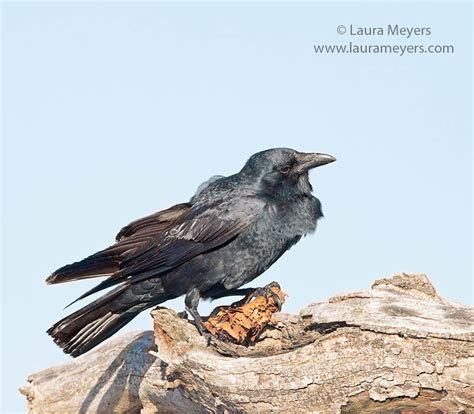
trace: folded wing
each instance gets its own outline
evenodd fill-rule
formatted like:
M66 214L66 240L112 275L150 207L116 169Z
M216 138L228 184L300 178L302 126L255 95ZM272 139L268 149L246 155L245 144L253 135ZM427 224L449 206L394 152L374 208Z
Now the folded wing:
M90 278L110 275L119 270L120 264L124 258L138 250L147 244L150 240L182 220L191 209L191 204L180 204L135 221L122 229L116 237L117 243L82 260L62 267L51 274L45 281L49 284L55 284Z
M78 300L104 289L122 283L132 284L148 278L162 275L179 266L196 256L229 243L252 223L263 207L254 202L250 203L241 202L238 209L233 208L235 201L231 197L226 200L220 200L209 206L180 204L133 222L124 228L118 233L115 244L81 261L60 268L47 278L47 283L53 284L94 277L105 276L109 277L77 299Z

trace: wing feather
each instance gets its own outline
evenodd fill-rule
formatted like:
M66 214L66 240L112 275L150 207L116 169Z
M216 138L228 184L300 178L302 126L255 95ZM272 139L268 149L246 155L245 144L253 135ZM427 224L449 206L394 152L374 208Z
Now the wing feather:
M181 220L191 210L191 205L182 203L135 221L124 227L118 234L116 238L117 242L113 245L82 260L62 267L51 274L45 281L49 284L62 283L77 280L110 275L119 270L119 266L124 258L147 245L150 240L158 236Z
M256 202L250 203L240 202L239 208L233 208L236 200L231 197L224 201L220 200L215 202L210 206L190 205L179 205L134 222L122 229L117 236L118 243L100 253L106 252L120 259L115 272L107 279L81 296L77 300L81 299L106 288L122 283L133 284L148 278L162 275L203 253L220 247L230 242L249 226L262 210L263 205Z

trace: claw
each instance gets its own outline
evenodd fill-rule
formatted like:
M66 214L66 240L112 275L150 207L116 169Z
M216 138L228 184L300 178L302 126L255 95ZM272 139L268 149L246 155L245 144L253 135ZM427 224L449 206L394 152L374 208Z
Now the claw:
M280 311L282 307L282 303L279 297L271 288L276 288L280 289L280 285L276 282L272 282L267 285L263 287L258 287L246 298L245 303L247 304L249 303L258 297L263 296L266 300L268 304L268 297L271 296Z
M178 312L177 315L180 319L181 318L187 320L188 318L188 313L185 311L181 311L183 312Z
M206 341L207 346L210 346L213 338L212 334L208 332L202 332L201 334L204 338Z

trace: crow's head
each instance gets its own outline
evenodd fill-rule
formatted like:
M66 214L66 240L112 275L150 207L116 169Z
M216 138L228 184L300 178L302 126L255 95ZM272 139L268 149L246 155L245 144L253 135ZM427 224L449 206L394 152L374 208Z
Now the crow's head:
M283 197L292 197L303 194L309 194L312 190L308 175L310 169L330 163L336 160L333 156L327 154L317 153L303 153L287 148L276 148L263 151L252 155L240 172L256 181L261 191Z

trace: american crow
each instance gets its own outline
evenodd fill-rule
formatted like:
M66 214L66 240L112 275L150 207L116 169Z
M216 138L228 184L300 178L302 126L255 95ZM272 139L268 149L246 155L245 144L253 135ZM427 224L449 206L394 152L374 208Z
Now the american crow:
M101 297L56 323L47 332L65 352L75 357L88 351L116 332L142 311L184 294L186 309L194 319L200 332L205 332L197 308L200 299L247 294L253 289L238 289L264 272L304 235L315 230L317 221L322 215L320 201L311 194L312 190L308 175L310 169L335 161L334 156L318 153L304 153L286 148L276 148L253 154L239 173L226 177L214 176L201 186L188 203L182 203L133 222L120 230L113 245L82 260L58 269L45 280L49 284L53 284L103 276L109 277L78 298L79 300L109 287L119 285Z

